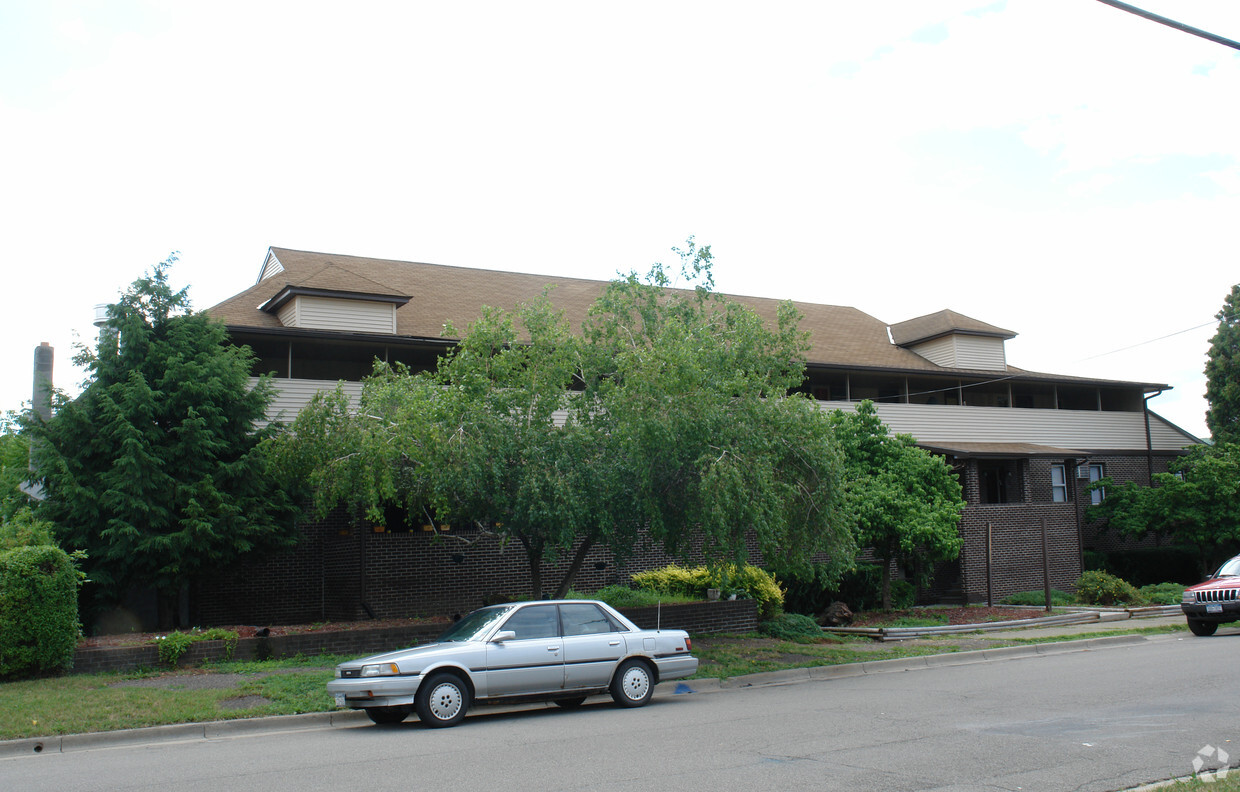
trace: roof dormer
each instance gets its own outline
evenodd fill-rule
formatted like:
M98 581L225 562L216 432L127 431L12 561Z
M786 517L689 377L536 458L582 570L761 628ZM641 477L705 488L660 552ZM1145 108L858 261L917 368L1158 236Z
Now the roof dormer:
M290 286L286 286L259 308L265 312L276 315L285 327L350 332L396 334L396 309L409 301L409 297L378 294L365 294Z
M950 310L945 310L893 325L888 328L893 343L914 352L935 364L947 368L992 371L1006 371L1005 341L1016 336L1015 332L984 323Z

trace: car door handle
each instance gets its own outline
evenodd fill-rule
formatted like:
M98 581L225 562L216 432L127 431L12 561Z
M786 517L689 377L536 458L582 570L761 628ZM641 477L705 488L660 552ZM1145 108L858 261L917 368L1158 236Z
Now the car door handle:
M616 641L610 641L609 644L611 646L618 646L620 642L618 640Z
M560 647L558 646L548 646L547 649L550 652L555 652L559 651Z

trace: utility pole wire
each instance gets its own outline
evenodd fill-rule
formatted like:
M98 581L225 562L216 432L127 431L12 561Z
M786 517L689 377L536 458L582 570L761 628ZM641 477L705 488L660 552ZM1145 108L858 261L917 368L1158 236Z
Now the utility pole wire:
M1117 0L1097 0L1100 2L1113 7L1173 28L1235 49L1240 51L1240 43L1195 27L1190 26L1144 10Z

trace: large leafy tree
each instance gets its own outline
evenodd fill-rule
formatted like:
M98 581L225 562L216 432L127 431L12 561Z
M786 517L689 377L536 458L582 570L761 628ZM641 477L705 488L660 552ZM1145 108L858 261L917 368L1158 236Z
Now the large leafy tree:
M800 316L789 302L780 306L773 326L750 309L714 293L710 247L697 247L691 238L679 254L679 272L656 265L643 280L634 274L614 281L592 309L583 329L591 362L586 391L599 405L591 414L627 465L628 485L646 529L675 554L697 546L709 561L745 561L748 540L754 541L769 566L788 571L806 571L815 558L835 577L851 567L857 548L840 511L840 462L828 418L809 397L793 390L803 384L808 335L799 329ZM687 288L668 288L674 273Z
M210 574L262 551L293 543L292 501L268 463L261 444L271 429L256 430L273 392L266 379L250 386L253 357L248 348L227 345L224 326L190 309L186 290L174 291L168 283L172 257L135 282L109 310L95 350L83 348L75 361L90 372L82 394L75 399L57 398L55 414L47 423L30 413L25 423L33 439L35 476L44 489L37 515L54 523L61 545L87 551L86 570L98 605L119 601L133 585L153 586L158 593L161 626L175 626L177 592L196 576Z
M0 417L0 521L7 520L13 517L17 511L27 506L29 499L22 487L29 475L29 454L30 450L28 440L18 432L18 423L14 414L10 412L8 416Z
M1209 403L1206 420L1216 443L1240 443L1240 284L1236 284L1226 298L1222 308L1216 317L1219 321L1218 329L1212 340L1205 371L1207 382L1206 396Z
M1204 577L1240 546L1240 444L1221 443L1214 446L1194 446L1188 454L1173 465L1171 472L1155 474L1153 486L1147 487L1130 482L1119 485L1109 478L1096 482L1090 488L1106 488L1106 498L1098 505L1086 510L1086 519L1106 521L1107 526L1125 537L1140 538L1151 532L1178 544L1191 546L1197 549L1199 572Z
M882 568L882 607L891 610L891 567L893 562L946 560L957 557L963 542L958 529L961 512L965 505L960 484L947 462L916 446L910 435L889 435L870 401L862 401L854 413L834 411L832 419L845 461L846 477L845 510L852 520L858 543L871 549Z
M359 406L352 410L340 392L323 398L301 413L282 447L293 469L303 469L324 509L340 501L368 509L374 518L385 503L396 501L442 520L469 521L525 548L535 595L563 596L590 548L601 545L623 558L641 528L677 554L699 547L713 560L742 559L751 535L772 560L805 565L816 552L829 551L842 568L851 563L854 548L837 512L838 464L827 420L807 398L787 395L803 371L804 338L795 329L795 316L786 310L774 330L750 312L715 296L709 289L710 253L691 244L682 254L683 276L702 284L690 290L671 291L665 269L657 265L647 279L631 276L613 282L592 310L583 332L575 335L547 296L519 308L515 316L487 308L433 373L381 369L365 383ZM567 573L553 590L543 584L543 561L571 553Z

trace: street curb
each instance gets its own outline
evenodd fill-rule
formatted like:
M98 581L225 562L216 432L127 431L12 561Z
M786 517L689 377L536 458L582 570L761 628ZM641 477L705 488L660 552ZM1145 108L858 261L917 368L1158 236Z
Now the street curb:
M1085 651L1145 643L1149 639L1140 635L1123 635L1080 640L984 649L970 651L764 672L723 679L711 678L671 681L656 688L656 698L668 698L679 695L716 693L722 691L793 684L925 669ZM0 741L0 759L164 742L221 739L242 735L355 726L369 724L369 720L363 711L337 711L159 726L136 729ZM495 711L489 706L483 711Z

